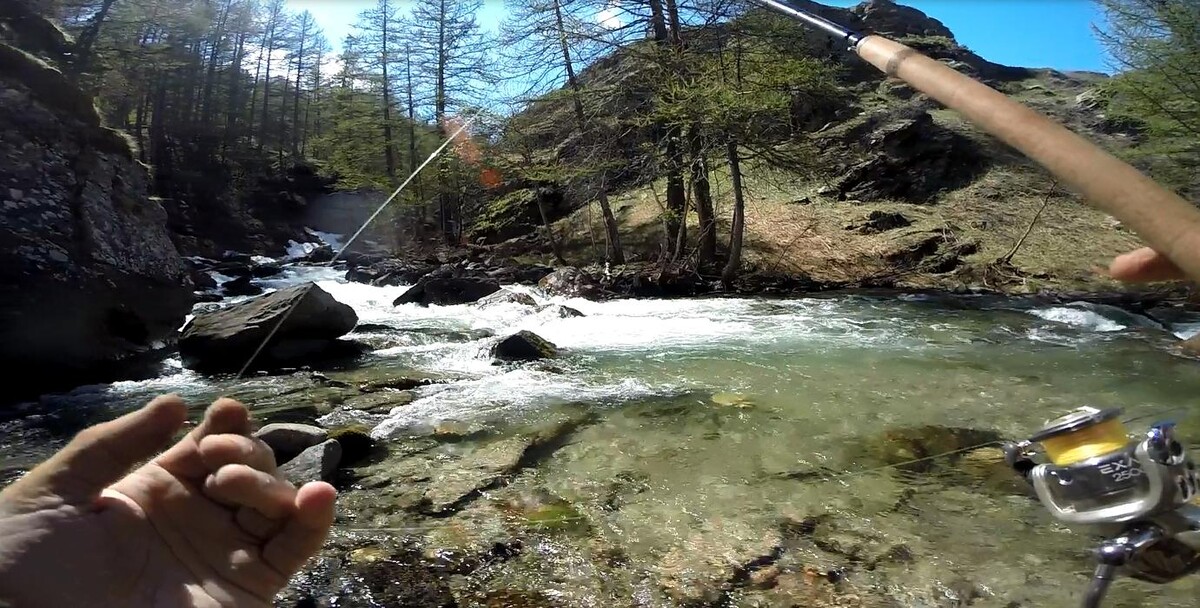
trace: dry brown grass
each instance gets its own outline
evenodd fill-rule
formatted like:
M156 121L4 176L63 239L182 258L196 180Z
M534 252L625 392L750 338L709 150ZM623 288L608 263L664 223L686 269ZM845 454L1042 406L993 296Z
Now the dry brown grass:
M967 258L969 267L965 273L942 275L904 275L904 283L917 287L942 287L978 284L984 269L1010 251L1044 201L1052 180L1037 168L1017 165L995 167L969 187L944 195L936 204L918 205L887 201L866 203L836 201L816 194L823 184L792 175L752 167L747 176L746 264L756 270L805 275L821 281L854 283L895 273L883 257L897 246L897 241L920 232L942 229L951 240L974 241L979 252ZM1005 274L1005 285L988 285L1018 291L1045 289L1114 289L1118 285L1095 271L1117 254L1139 246L1137 237L1119 227L1110 216L1086 206L1076 196L1058 189L1033 231L1011 261L1017 272ZM661 212L662 182L612 196L626 247L639 260L655 259L660 252L662 233ZM593 203L560 222L555 228L564 236L571 260L594 261L603 257L604 233L598 208ZM899 212L913 222L913 226L876 235L863 235L844 228L874 211ZM723 167L713 172L713 189L722 241L727 238L732 202L727 171Z

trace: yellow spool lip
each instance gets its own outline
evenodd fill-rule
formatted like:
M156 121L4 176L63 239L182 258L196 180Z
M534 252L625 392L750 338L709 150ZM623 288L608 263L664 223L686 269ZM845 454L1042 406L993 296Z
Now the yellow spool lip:
M1086 428L1104 423L1117 418L1123 413L1123 408L1112 408L1101 410L1091 407L1085 406L1049 422L1039 431L1031 437L1029 441L1041 443L1048 439L1071 434Z

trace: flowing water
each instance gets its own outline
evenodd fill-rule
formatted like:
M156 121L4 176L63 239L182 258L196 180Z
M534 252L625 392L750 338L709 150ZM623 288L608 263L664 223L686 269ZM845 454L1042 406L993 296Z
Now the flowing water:
M331 377L351 380L420 372L450 381L417 389L414 403L375 415L337 408L320 410L322 423L366 422L375 438L398 450L450 425L471 430L452 446L456 454L564 412L588 414L568 440L498 493L553 495L588 531L547 537L525 561L487 583L536 591L551 606L671 605L693 600L710 605L1068 606L1076 604L1091 567L1087 551L1095 539L1062 528L995 470L965 474L954 465L879 469L888 434L931 427L936 449L974 447L940 429L963 429L1021 438L1058 413L1083 404L1124 407L1134 429L1161 417L1178 419L1200 438L1195 395L1200 394L1200 370L1195 362L1169 354L1169 344L1200 329L1186 316L1167 324L1113 308L1081 304L1042 308L1017 298L849 295L791 299L630 300L602 302L552 300L585 314L572 319L519 304L439 307L390 306L406 287L374 287L346 282L333 269L289 267L282 276L260 282L269 289L312 280L357 311L362 329L352 336L375 347L360 369L329 371ZM134 407L160 392L177 392L199 407L221 394L238 395L265 417L322 393L295 391L298 375L238 380L197 375L170 358L158 379L89 387L22 406L0 424L0 483L62 445L80 426ZM754 586L739 571L763 553L810 570L845 569L841 599L786 594L784 582ZM553 365L495 366L486 352L495 339L525 328L555 343L564 354ZM1115 586L1110 606L1194 606L1198 583L1188 580L1163 588L1124 580ZM342 516L343 525L405 525L432 542L436 522L375 503L373 517ZM778 538L781 520L802 529L803 542ZM618 548L622 559L599 564L597 544ZM552 301L533 289L513 287L547 304ZM704 583L708 571L729 582ZM369 492L349 505L371 504Z

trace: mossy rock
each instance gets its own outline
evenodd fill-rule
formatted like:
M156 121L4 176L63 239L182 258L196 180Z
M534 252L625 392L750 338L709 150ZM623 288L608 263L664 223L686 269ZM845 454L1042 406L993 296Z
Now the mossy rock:
M352 425L331 430L328 435L329 439L336 440L342 448L342 457L340 466L351 466L366 459L371 453L375 443L370 435L371 429L364 425Z
M909 472L926 472L938 467L955 464L971 449L999 443L1004 439L997 433L992 431L933 425L887 429L879 435L861 440L862 455L869 466L882 465L895 466Z
M512 499L503 503L500 508L509 516L537 531L581 535L588 535L591 530L588 520L576 507L566 500L540 492L532 496L525 496Z

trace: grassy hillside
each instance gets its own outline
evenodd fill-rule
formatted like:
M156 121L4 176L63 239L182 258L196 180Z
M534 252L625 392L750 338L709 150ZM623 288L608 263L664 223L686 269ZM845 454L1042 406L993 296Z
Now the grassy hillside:
M809 109L805 127L787 140L771 144L773 150L802 160L790 169L752 158L744 162L747 193L745 269L761 274L798 276L840 285L954 289L979 287L1014 292L1121 289L1102 272L1113 256L1139 246L1139 240L1114 219L1085 205L1077 196L1061 187L1041 168L901 82L888 81L864 66L856 57L834 54L827 59L840 65L838 106ZM945 27L915 10L877 0L847 11L825 8L828 17L868 30L887 33L1041 111L1109 149L1136 158L1136 151L1152 144L1136 123L1108 116L1099 90L1105 75L1015 68L993 64L958 44ZM666 183L650 177L623 184L609 194L630 261L652 262L662 259ZM604 229L598 204L580 196L574 211L554 224L570 263L584 265L604 260ZM721 248L728 242L733 200L728 168L720 155L709 157ZM591 66L584 78L615 83L637 65L616 56ZM541 135L560 157L572 131L566 118L541 124L562 125ZM536 106L542 116L567 115L565 101ZM695 248L697 217L689 215L689 236ZM764 157L761 144L754 153ZM1005 260L1024 236L1021 246Z

